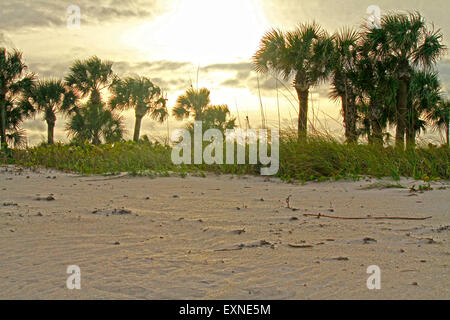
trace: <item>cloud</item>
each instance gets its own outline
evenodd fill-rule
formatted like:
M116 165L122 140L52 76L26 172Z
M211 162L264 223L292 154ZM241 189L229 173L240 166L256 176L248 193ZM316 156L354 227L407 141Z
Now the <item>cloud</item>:
M43 121L42 117L38 117L34 119L31 119L25 122L24 127L27 130L33 131L44 132L47 128L45 121Z
M91 25L94 24L103 24L127 19L153 19L166 10L167 7L163 1L152 0L148 1L140 0L98 0L94 2L87 0L64 0L60 1L46 0L35 0L31 1L15 0L10 0L2 3L2 9L0 12L0 28L4 30L15 30L25 28L36 28L62 26L65 25L68 17L67 8L71 5L76 5L80 7L81 11L81 22Z
M441 81L441 85L443 90L443 93L448 97L446 98L450 98L450 58L449 58L441 60L438 64L439 76Z
M1 46L9 48L14 48L15 46L11 39L3 32L0 31L0 48Z

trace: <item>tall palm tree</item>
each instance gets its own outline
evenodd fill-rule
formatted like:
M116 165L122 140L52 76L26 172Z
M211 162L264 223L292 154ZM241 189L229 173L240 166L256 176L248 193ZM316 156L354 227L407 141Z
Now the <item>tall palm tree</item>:
M261 41L259 50L255 54L253 58L255 71L266 74L272 72L280 75L286 80L293 78L293 86L297 93L299 100L299 107L298 130L299 137L306 137L307 131L308 107L308 97L310 89L326 79L330 73L332 60L333 44L331 37L320 27L316 24L301 24L294 31L286 32L277 29L273 29L265 34Z
M357 95L357 102L359 106L359 111L362 115L362 123L370 144L383 145L384 130L387 126L388 120L392 118L392 110L395 103L396 90L397 86L396 79L390 75L388 71L392 68L390 62L379 58L377 54L372 51L372 44L370 39L364 34L362 34L361 44L358 48L358 58L356 67L357 71L355 79L353 81Z
M421 119L423 114L429 113L438 108L441 98L441 88L437 72L429 71L414 71L410 83L408 99L407 124L406 133L407 147L415 147L415 140L417 133L420 133L420 130L424 130L425 122Z
M357 114L356 101L357 93L354 84L357 75L358 41L360 37L358 32L354 30L345 28L333 36L334 44L334 55L331 78L332 90L329 96L335 100L340 99L342 104L342 113L344 121L345 135L347 142L356 142L358 137L356 125L357 121Z
M140 132L142 120L145 115L149 115L153 119L163 123L168 116L166 101L162 95L162 92L160 88L152 83L148 78L142 77L144 78L134 78L118 79L112 84L111 89L112 96L110 100L110 105L112 109L119 109L123 110L128 109L135 109L135 124L133 141L138 141L140 136Z
M13 110L16 106L17 98L28 88L33 84L34 78L34 74L25 74L27 67L22 58L22 54L17 51L8 52L5 48L0 48L0 142L2 146L6 146L7 142L7 131L16 128L26 114L27 116L31 110L23 110L17 109ZM15 125L9 122L14 119Z
M73 138L78 142L82 142L87 141L95 145L98 145L102 143L113 143L122 140L123 134L123 130L122 119L116 115L111 110L107 109L103 103L97 104L90 102L88 102L84 107L74 109L72 116L67 124L66 129Z
M408 91L414 68L419 67L426 69L433 66L446 49L442 42L442 35L441 30L429 29L420 13L410 13L408 14L389 14L381 18L381 29L374 28L369 31L369 35L372 39L374 44L373 50L386 59L392 60L394 63L393 73L398 81L396 116L397 117L396 146L403 149L406 130L407 126L408 98Z
M25 91L21 103L22 107L32 109L35 111L44 113L44 120L46 121L48 129L48 144L54 144L54 131L56 120L56 114L59 112L63 112L68 113L71 108L75 106L76 98L75 94L65 86L62 80L42 80L44 81L39 81L28 90Z
M182 95L177 98L176 105L173 110L173 115L179 120L186 119L192 116L196 120L200 121L203 120L205 110L207 109L210 104L210 92L207 88L195 89L191 87Z
M82 98L89 97L90 102L94 104L99 104L102 102L101 95L101 91L111 85L115 77L112 68L113 63L109 61L103 61L95 56L85 60L77 60L70 69L70 73L65 79L66 83Z

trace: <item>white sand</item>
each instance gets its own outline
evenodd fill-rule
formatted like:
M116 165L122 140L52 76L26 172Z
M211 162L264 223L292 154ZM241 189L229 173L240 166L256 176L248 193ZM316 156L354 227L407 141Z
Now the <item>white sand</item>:
M33 172L3 167L0 174L0 299L322 299L450 299L449 262L450 188L444 189L448 182L433 183L434 190L411 196L408 189L361 190L375 181L349 181L314 183L295 185L258 177L243 177L219 176L151 179L126 177L111 179L102 176L86 177L42 170ZM366 220L340 220L306 217L302 213L318 213L352 217L381 216L433 217L424 221ZM66 267L77 264L81 269L81 290L67 290L66 285ZM370 264L381 267L381 290L368 290L366 269ZM285 208L285 198L291 194L291 206L301 210L295 211ZM288 244L311 244L310 248L293 248ZM54 201L35 200L53 193ZM131 214L118 214L121 208L132 210ZM402 184L410 186L414 180L401 180ZM216 251L238 248L242 244L242 250ZM377 240L363 243L366 237ZM260 246L262 239L270 244Z

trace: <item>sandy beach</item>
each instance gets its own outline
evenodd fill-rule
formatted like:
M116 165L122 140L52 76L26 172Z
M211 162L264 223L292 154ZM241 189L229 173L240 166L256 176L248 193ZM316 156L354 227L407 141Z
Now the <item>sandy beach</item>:
M11 166L0 168L0 299L450 299L449 262L450 189L448 181L432 182L433 191L411 193L408 187L422 183L409 179L399 181L406 189L366 188L380 181L375 179L297 184L284 183L275 178L226 176L151 178L124 176L117 177L76 175L46 170L22 170ZM417 218L431 216L426 220L347 220L304 216L305 213L347 217L375 217L396 216ZM67 290L68 265L78 265L81 270L81 290ZM366 285L369 265L378 265L381 271L381 290L369 290ZM287 208L286 198L291 195L289 203L291 209Z

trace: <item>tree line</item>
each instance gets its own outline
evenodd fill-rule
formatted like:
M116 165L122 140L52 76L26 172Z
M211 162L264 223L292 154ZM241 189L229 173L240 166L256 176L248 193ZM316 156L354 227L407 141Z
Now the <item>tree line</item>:
M255 71L291 81L299 99L298 133L299 139L307 138L308 98L310 89L326 81L331 83L330 98L341 102L346 141L355 144L361 136L367 137L369 144L383 145L389 126L396 126L396 147L414 146L416 137L429 125L445 131L449 144L449 100L445 99L435 66L437 61L446 51L440 30L428 25L419 13L404 14L390 14L382 16L380 28L362 27L358 29L345 28L331 35L315 23L300 24L296 29L286 32L275 28L265 34L253 59ZM28 73L21 53L0 48L0 133L2 145L18 145L25 140L21 124L26 119L40 112L48 125L47 144L54 144L54 131L57 113L66 114L69 119L65 127L71 139L81 142L88 141L93 144L112 143L123 139L124 131L123 120L117 112L130 109L135 110L135 122L133 140L139 141L142 119L146 116L163 123L168 117L167 101L161 88L146 77L129 77L122 79L113 72L113 63L96 57L75 61L64 79L39 79L32 73ZM230 112L227 105L210 105L210 90L205 88L197 89L191 87L177 99L172 115L177 119L202 120L205 126L223 130L235 127L235 119L230 117ZM102 93L106 88L111 92L111 99L104 101Z
M389 124L396 127L395 145L403 149L406 142L407 146L414 146L416 137L429 124L446 131L447 145L449 137L449 101L444 97L435 66L438 59L446 52L441 31L426 23L420 12L405 14L388 14L382 17L379 28L363 25L360 29L344 28L331 36L316 23L301 24L294 30L287 32L277 29L267 32L261 41L259 49L253 57L254 67L257 72L281 77L285 80L293 79L292 85L298 95L299 105L298 130L299 138L307 137L308 97L310 89L328 80L331 84L330 98L341 101L346 141L354 144L360 136L366 136L370 144L383 144L384 138L388 137L387 128Z
M54 144L54 131L58 113L67 115L69 119L66 125L66 132L77 142L89 142L96 145L103 143L113 143L123 139L124 129L122 118L115 112L131 109L135 111L134 141L139 141L142 120L146 115L159 122L163 122L168 118L167 101L161 88L146 77L129 77L122 79L113 72L113 62L103 61L97 57L75 61L64 80L58 79L41 80L36 78L35 74L26 72L27 67L23 61L21 53L16 50L9 52L4 48L0 48L0 103L1 141L3 145L11 144L17 146L24 141L24 133L20 126L24 120L38 113L42 114L48 128L47 143ZM206 126L225 129L234 127L234 119L229 119L230 111L226 105L210 105L210 91L204 88L200 89L191 88L178 98L172 114L179 120L190 118L204 121ZM105 102L101 93L107 88L111 94L109 101Z

